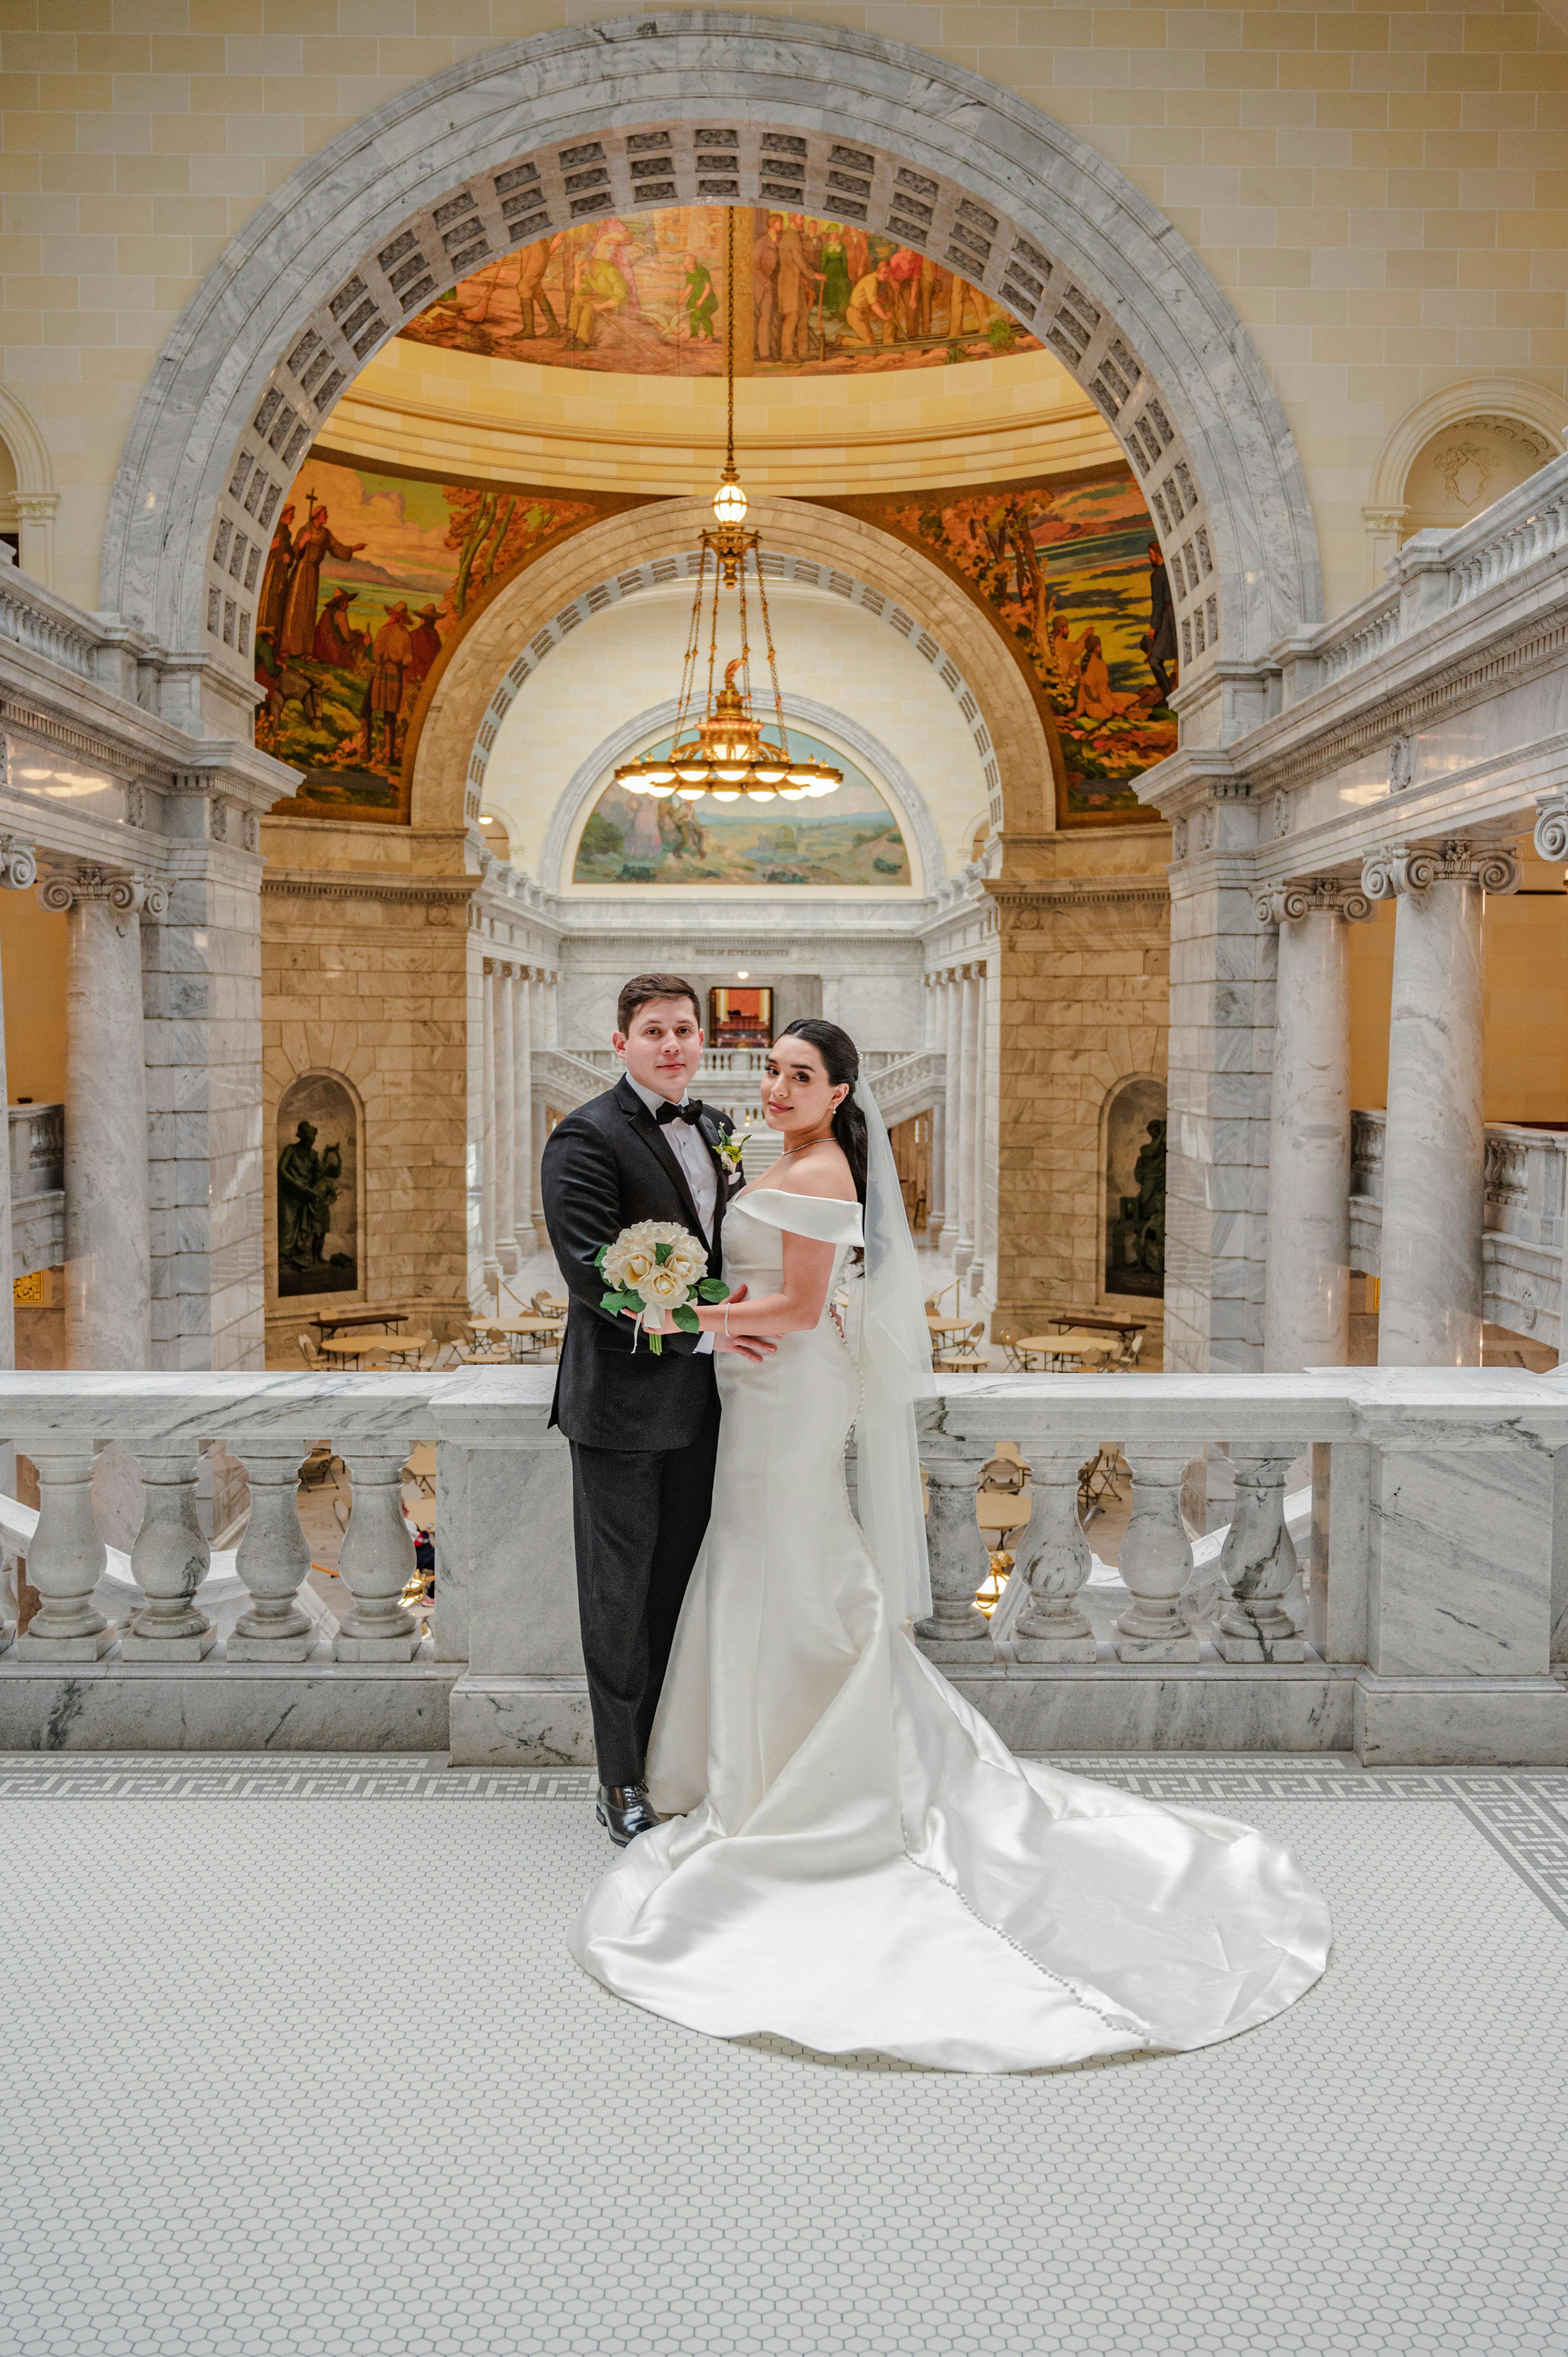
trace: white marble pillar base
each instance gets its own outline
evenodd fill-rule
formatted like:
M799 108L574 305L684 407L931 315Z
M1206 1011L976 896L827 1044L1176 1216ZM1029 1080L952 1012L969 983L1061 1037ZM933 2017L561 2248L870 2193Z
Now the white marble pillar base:
M210 1629L199 1634L152 1638L141 1636L134 1630L128 1629L121 1641L123 1658L128 1661L166 1662L193 1662L205 1659L217 1643L217 1633Z
M1046 1637L1015 1637L1013 1650L1015 1660L1025 1663L1095 1663L1098 1659L1098 1644L1091 1630L1086 1628L1084 1633Z
M340 1631L334 1641L333 1657L339 1662L382 1663L413 1661L424 1639L423 1630L416 1628L409 1632L384 1636L364 1637L345 1636Z
M1216 1640L1217 1650L1224 1662L1239 1664L1268 1663L1301 1663L1306 1659L1305 1639L1287 1624L1288 1632L1273 1637L1261 1633L1249 1639L1221 1631Z
M319 1631L313 1628L302 1635L272 1639L231 1635L226 1643L225 1657L228 1661L289 1663L304 1662L319 1641Z
M62 1638L40 1638L26 1633L16 1640L13 1651L19 1660L28 1662L92 1662L102 1659L119 1641L118 1623L108 1623L102 1630L91 1634Z

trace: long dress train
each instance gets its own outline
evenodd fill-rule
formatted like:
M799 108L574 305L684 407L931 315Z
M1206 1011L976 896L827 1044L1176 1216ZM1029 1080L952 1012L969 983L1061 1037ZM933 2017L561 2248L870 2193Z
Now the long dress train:
M721 1355L722 1431L711 1525L685 1600L652 1738L650 1793L669 1822L635 1840L595 1884L570 1936L574 1957L608 1988L644 2008L716 2037L770 2031L822 2052L868 2050L964 2072L1018 2070L1146 2050L1197 2049L1257 2026L1297 1999L1324 1971L1331 1932L1326 1906L1283 1846L1241 1824L1196 1810L1173 1810L1015 1756L892 1621L843 1486L843 1450L859 1400L855 1368L830 1311L761 1364ZM782 1282L782 1231L835 1243L834 1279L860 1233L859 1206L753 1188L725 1215L725 1275L765 1293Z

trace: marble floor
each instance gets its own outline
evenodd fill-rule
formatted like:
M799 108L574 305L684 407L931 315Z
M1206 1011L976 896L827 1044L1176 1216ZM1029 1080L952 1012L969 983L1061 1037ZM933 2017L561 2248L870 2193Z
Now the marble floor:
M618 2003L569 1963L564 1928L606 1853L581 1774L449 1770L437 1760L36 1755L0 1760L0 1964L10 2021L0 2099L6 2252L0 2357L1558 2357L1568 2345L1568 1772L1363 1770L1343 1760L1071 1760L1061 1764L1249 1818L1292 1842L1332 1900L1337 1937L1326 1978L1284 2018L1210 2051L1029 2076L968 2078L699 2037Z

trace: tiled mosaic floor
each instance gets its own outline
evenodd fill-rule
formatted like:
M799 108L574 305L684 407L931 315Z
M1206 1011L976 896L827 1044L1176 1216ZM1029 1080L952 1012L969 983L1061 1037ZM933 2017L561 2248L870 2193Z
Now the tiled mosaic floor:
M965 2078L708 2040L618 2004L564 1957L563 1927L605 1854L580 1775L449 1771L428 1760L115 1757L0 1759L0 1962L10 2032L0 2073L0 2357L976 2357L1036 2351L1066 2357L1560 2357L1567 2348L1568 1773L1524 1770L1366 1773L1337 1760L1062 1761L1250 1818L1292 1842L1332 1900L1338 1936L1326 1981L1283 2019L1211 2052L1033 2077Z

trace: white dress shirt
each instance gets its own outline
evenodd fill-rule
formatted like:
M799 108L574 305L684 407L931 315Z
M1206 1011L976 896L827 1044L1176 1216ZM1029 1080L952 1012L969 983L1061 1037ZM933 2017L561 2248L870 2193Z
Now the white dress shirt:
M686 1178L705 1241L711 1243L718 1197L718 1178L714 1158L696 1125L682 1120L666 1124L662 1131ZM657 1121L660 1106L671 1102L636 1081L628 1072L627 1077L635 1092ZM698 1340L696 1355L707 1354L713 1351L713 1335L704 1332ZM680 1102L683 1104L689 1101L689 1091Z

